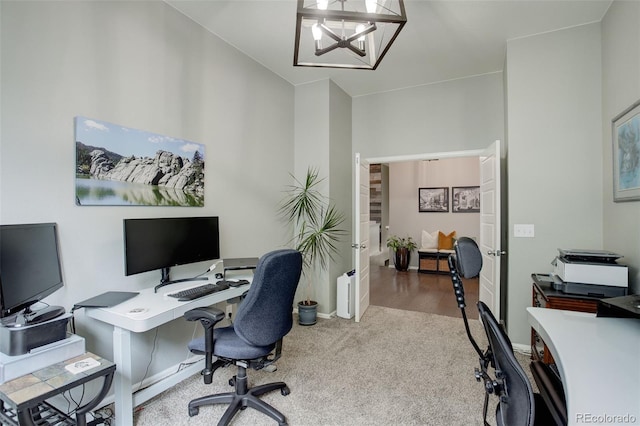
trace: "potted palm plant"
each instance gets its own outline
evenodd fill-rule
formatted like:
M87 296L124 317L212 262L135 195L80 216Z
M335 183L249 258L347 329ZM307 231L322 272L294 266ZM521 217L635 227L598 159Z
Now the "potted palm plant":
M391 247L394 252L394 266L399 271L407 271L409 266L411 254L412 251L417 248L417 245L410 236L401 238L395 235L390 235L387 240L387 247Z
M336 244L345 231L339 227L345 220L344 214L340 212L332 202L317 189L323 179L319 178L317 169L309 168L306 173L304 180L300 181L293 176L294 184L290 185L279 207L279 215L288 223L294 226L294 235L291 242L292 246L303 254L303 271L302 276L305 281L305 299L298 303L299 323L303 325L312 325L316 323L317 315L317 301L312 300L313 286L318 266L325 270L338 251Z

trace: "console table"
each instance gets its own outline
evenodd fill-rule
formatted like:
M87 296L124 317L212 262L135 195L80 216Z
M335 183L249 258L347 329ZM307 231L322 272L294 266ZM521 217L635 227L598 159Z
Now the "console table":
M166 390L188 377L204 369L204 361L195 363L156 383L133 394L132 387L132 357L131 332L138 333L150 330L176 319L182 318L185 312L196 307L209 306L242 296L249 288L254 274L250 273L234 275L232 279L246 279L250 283L237 287L233 287L190 301L179 301L174 298L168 297L164 294L199 285L205 282L186 282L163 288L163 292L155 293L153 288L144 289L136 296L111 308L97 308L85 309L88 316L113 326L113 358L118 367L114 380L116 425L133 426L133 408Z
M86 426L86 413L95 408L103 399L110 389L115 369L115 364L87 351L86 353L17 378L0 385L0 419L3 425L73 425ZM46 401L55 396L90 381L103 377L103 384L99 393L89 402L75 410L75 420Z

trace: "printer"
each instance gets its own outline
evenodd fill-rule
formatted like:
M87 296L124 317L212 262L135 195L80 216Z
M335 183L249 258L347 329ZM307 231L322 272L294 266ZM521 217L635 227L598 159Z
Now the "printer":
M554 288L565 293L585 295L600 297L614 297L627 295L628 285L628 266L617 263L621 255L607 251L601 250L558 249L559 254L552 263L554 267Z

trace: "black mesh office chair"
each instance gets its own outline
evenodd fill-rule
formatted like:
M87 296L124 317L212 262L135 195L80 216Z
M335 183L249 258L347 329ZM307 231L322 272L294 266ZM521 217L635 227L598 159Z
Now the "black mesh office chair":
M567 423L566 410L561 383L550 374L549 367L538 361L532 362L530 366L534 377L542 395L533 392L530 382L514 355L511 341L501 324L497 321L487 305L480 301L477 306L489 343L487 350L482 351L471 334L465 310L464 288L462 278L472 278L479 275L482 265L482 256L475 241L467 237L460 237L454 246L454 253L448 259L456 300L461 310L467 335L479 357L480 368L475 369L475 376L478 381L484 381L485 395L483 410L483 425L488 425L486 420L489 395L494 394L500 399L496 411L496 420L498 425L562 425ZM489 365L494 369L494 378L489 373Z
M281 355L282 339L292 328L293 299L301 273L302 255L296 250L285 249L271 252L265 255L259 260L251 286L240 306L233 325L214 329L214 325L224 318L224 312L216 308L206 307L193 309L185 313L185 318L190 321L200 321L205 329L204 336L189 343L189 348L192 352L205 355L205 368L202 373L206 384L211 383L214 371L219 367L233 364L237 365L237 373L229 383L236 387L234 392L206 396L192 400L189 404L189 416L198 415L200 406L212 404L230 404L218 424L227 425L239 409L251 407L273 418L281 425L286 425L286 417L273 407L258 398L262 394L279 389L283 395L289 395L289 389L283 381L249 388L246 372L246 368L260 369L275 362Z
M448 263L453 286L454 292L458 306L461 312L467 336L471 343L479 358L479 368L475 369L474 373L477 381L482 381L485 388L485 394L483 406L483 417L484 425L488 425L486 419L489 396L493 391L493 379L488 375L487 370L492 360L491 346L482 351L472 335L470 330L466 313L466 303L464 293L464 288L462 278L468 279L473 278L478 276L482 268L482 257L477 245L473 239L466 237L459 237L454 244L454 253L448 257Z
M511 343L508 339L506 334L487 306L481 301L477 303L480 316L486 332L493 357L493 363L495 370L495 377L493 385L493 391L499 399L496 409L496 422L498 426L514 426L518 425L529 426L537 425L544 426L557 424L548 407L540 394L534 393L530 382L524 370L515 357L512 348Z

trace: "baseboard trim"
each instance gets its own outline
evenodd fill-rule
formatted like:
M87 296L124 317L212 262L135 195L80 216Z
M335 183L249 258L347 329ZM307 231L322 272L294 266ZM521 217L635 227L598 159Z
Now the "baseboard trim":
M318 313L317 315L319 318L328 319L334 318L336 316L337 312L335 310L332 312L327 314L323 313Z
M408 270L417 270L419 269L418 266L410 266L409 265ZM390 263L391 264L386 265L388 268L395 269L395 267L394 265Z
M515 343L517 344L512 344L514 351L527 355L531 356L531 348L529 345L523 344L519 344Z
M335 310L330 313L322 313L318 312L317 315L318 318L327 319L331 319L337 316L337 311ZM298 314L298 310L299 309L295 308L293 309L293 313Z
M204 357L197 355L193 355L185 360L147 378L142 382L137 382L132 385L132 389L141 389L133 392L133 406L134 408L143 404L163 391L169 389L187 378L200 372L204 367ZM93 412L97 411L104 407L114 403L115 399L114 389L111 389L110 392L102 401Z

